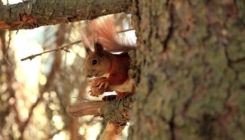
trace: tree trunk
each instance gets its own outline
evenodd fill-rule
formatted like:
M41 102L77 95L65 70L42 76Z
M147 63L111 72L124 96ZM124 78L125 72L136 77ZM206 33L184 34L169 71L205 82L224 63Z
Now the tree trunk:
M137 90L136 97L131 114L131 121L133 124L130 129L130 139L135 140L162 140L169 139L173 140L204 139L241 140L245 138L245 121L244 117L245 111L245 98L244 94L245 88L245 43L244 39L245 33L245 1L221 0L196 1L190 0L149 0L147 1L135 0L133 2L135 24L138 44L137 57L141 72L138 78L140 80Z

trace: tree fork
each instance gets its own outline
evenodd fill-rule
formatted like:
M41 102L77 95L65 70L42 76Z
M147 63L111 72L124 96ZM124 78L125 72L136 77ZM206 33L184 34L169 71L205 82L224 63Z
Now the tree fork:
M129 110L132 108L132 104L134 99L132 94L131 94L123 99L116 99L109 101L100 101L102 100L84 102L78 103L73 105L67 106L66 110L67 112L68 113L74 117L80 117L88 115L100 116L104 118L108 121L107 125L102 134L99 140L115 140L122 132L126 124L129 120L130 118L129 114Z

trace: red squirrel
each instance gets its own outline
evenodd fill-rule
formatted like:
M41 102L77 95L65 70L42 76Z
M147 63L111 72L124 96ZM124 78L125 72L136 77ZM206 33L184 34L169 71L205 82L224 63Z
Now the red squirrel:
M126 45L127 43L121 39L116 31L114 22L112 18L100 18L89 22L87 28L91 35L88 38L82 35L82 39L85 46L94 48L93 52L89 51L85 62L85 66L86 76L90 78L95 77L88 82L91 87L91 96L95 96L97 97L102 94L106 91L115 91L117 95L117 98L121 99L130 94L134 93L135 87L134 79L129 77L128 72L130 68L130 58L128 54L128 51L137 49L132 45ZM114 54L111 52L122 52L119 54Z

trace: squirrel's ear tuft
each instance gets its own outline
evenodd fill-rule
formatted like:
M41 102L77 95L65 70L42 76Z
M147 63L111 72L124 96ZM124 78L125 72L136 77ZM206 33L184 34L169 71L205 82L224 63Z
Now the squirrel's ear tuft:
M92 52L89 48L85 47L85 50L87 54L93 53Z
M105 51L103 50L103 46L99 43L95 43L94 47L95 53L99 55L100 56L104 56L105 55Z

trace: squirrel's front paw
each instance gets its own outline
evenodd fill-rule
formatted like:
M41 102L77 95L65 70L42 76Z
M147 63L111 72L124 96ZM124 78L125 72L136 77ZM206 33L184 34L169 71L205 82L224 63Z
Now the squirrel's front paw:
M88 82L89 86L94 87L95 87L99 86L101 82L101 78L92 78L94 79L90 79Z
M88 81L90 88L91 86L91 92L90 90L91 94L89 95L93 96L98 97L98 96L103 94L108 86L108 83L107 78L103 77L97 77L99 78L94 78Z
M104 89L103 88L99 88L98 86L96 87L91 87L91 90L90 93L91 91L90 95L93 96L98 97L98 96L103 94L104 93Z
M104 91L108 86L109 84L107 78L103 77L97 77L99 78L95 78L88 81L90 82L88 82L91 87L97 87L102 88L103 86Z

